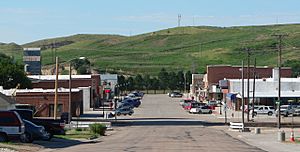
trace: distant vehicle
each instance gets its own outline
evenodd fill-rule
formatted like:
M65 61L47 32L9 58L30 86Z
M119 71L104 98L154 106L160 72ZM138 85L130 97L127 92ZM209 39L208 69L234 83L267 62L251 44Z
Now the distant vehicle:
M194 101L191 99L184 99L180 100L180 103L178 103L182 106L184 106L184 104Z
M24 123L18 113L17 113L13 111L0 111L0 142L5 142L11 139L20 139L20 137L24 134L25 130L25 126Z
M300 106L296 106L298 107L294 108L294 111L293 116L300 116Z
M116 116L125 115L125 117L128 113L128 115L132 115L134 113L133 109L129 108L120 108L116 109L116 110L111 112L111 113L113 116L118 115Z
M50 134L47 132L46 132L44 127L43 126L39 126L29 121L24 119L23 121L25 125L25 132L21 137L21 141L26 143L30 143L34 141L35 140L50 140L51 138L50 139Z
M217 107L218 106L218 102L214 100L210 100L212 101L208 101L208 105L210 109L214 110L216 106Z
M130 103L126 102L119 102L117 106L117 109L126 108L128 108L133 109L134 107L134 105Z
M262 105L260 106L255 106L254 109L254 113L253 113L255 117L257 114L266 114L270 116L274 114L275 112L275 110L273 106L266 106Z
M177 97L182 97L184 95L179 92L173 92L171 93L170 94L171 99L172 98Z
M212 110L208 107L210 106L200 106L192 108L191 108L189 112L192 113L200 113L198 114L206 113L211 114L212 112Z
M128 103L132 105L134 107L139 107L141 103L142 102L138 99L126 99L121 102L123 103Z
M184 106L184 110L185 110L189 111L191 108L195 108L200 106L204 106L207 104L203 103L195 102L191 102L189 103Z
M43 126L48 133L50 134L50 138L54 137L52 136L55 135L65 135L65 129L64 131L65 123L63 120L59 119L55 120L51 118L45 119L47 118L37 118L33 117L33 111L28 109L14 109L10 111L14 111L18 113L21 117L23 119L30 121L35 124L41 126Z
M293 114L295 111L293 107L294 107L296 106L288 105L281 105L280 107L280 111L281 115L284 115L282 116L288 117L289 115L293 115ZM276 111L276 116L278 116L278 108Z

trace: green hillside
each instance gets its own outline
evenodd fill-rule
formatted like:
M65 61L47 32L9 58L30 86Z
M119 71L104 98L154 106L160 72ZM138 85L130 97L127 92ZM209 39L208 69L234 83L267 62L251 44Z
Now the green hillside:
M55 51L62 61L66 61L73 58L84 56L91 60L94 67L102 71L106 70L110 71L130 73L131 74L144 73L157 74L163 66L168 70L189 70L204 73L206 65L215 64L223 64L240 65L242 59L246 59L246 54L243 48L248 47L255 51L251 55L257 58L258 65L267 65L274 66L277 64L276 39L271 35L277 33L286 33L290 35L284 39L283 61L290 59L300 59L300 24L292 24L288 25L251 26L221 28L223 27L186 27L172 28L145 34L129 37L113 35L78 35L60 38L43 40L26 44L23 47L40 47L44 48L42 54L44 66L53 64L53 58ZM50 49L54 42L58 44L56 49Z

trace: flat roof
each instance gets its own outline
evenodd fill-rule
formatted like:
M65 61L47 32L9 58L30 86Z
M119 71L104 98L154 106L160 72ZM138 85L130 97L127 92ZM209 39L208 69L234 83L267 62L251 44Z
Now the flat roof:
M300 82L300 78L281 78L281 82ZM270 82L277 82L279 81L274 81L274 78L266 78L262 79L255 79L256 82L263 82L261 81ZM241 82L242 79L227 79L228 81L235 82ZM251 81L253 81L253 79L248 79ZM246 78L243 80L247 80Z
M55 89L46 89L36 88L34 89L17 89L16 93L54 93L55 91ZM15 90L16 89L9 89L5 90L0 90L0 94L1 93L7 96L11 96ZM69 92L69 89L67 88L58 88L58 92L61 93L65 93ZM82 89L72 88L71 91L74 92L78 92Z
M31 79L42 80L54 80L56 79L56 75L28 75L27 77ZM91 79L92 75L72 75L72 77L71 75L72 79ZM58 75L58 80L69 80L69 75Z

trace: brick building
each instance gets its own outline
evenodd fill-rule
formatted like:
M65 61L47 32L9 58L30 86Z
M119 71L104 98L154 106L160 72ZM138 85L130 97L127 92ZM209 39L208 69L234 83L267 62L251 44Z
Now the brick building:
M217 100L221 100L223 98L223 94L221 89L219 87L219 82L220 80L229 79L241 79L242 75L241 74L241 66L221 65L208 65L207 68L207 72L204 77L204 88L202 91L202 95L200 96L206 97L210 100L213 99ZM268 67L266 66L262 67L260 66L255 69L256 70L257 78L268 78L272 77L272 71L273 67ZM290 67L282 67L281 72L281 76L286 78L292 76L292 71ZM250 78L253 77L253 67L249 67L250 74L249 72ZM246 80L247 76L247 68L244 68L244 77Z
M90 93L91 91L90 98L90 108L94 108L98 106L99 105L99 101L102 97L100 88L101 89L100 85L101 80L99 75L95 74L97 75L72 75L72 88L85 87L89 87L91 88ZM32 80L32 84L33 88L52 89L54 89L56 76L54 75L30 75L32 76L27 76ZM59 75L58 80L58 88L69 88L69 75Z
M55 89L18 89L16 92L16 96L12 97L17 101L17 105L26 105L31 107L35 107L35 116L48 117L53 117L54 107ZM58 97L57 116L59 116L64 112L68 112L69 108L69 89L65 89L62 88L58 89ZM76 116L76 110L78 109L82 115L83 111L83 94L82 90L78 89L72 89L71 96L72 96L71 109L72 116ZM1 92L7 96L11 96L11 94L15 90L11 89L9 90L0 90Z

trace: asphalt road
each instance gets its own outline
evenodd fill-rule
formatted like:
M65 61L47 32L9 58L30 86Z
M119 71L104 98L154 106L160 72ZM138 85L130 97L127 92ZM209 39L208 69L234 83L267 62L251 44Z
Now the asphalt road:
M252 146L233 138L220 129L216 129L214 128L223 124L219 123L206 123L205 120L209 119L210 115L192 115L183 110L179 105L179 99L172 99L164 95L146 95L143 100L141 107L137 108L133 116L121 117L118 118L118 122L114 128L114 131L107 133L110 135L103 137L101 137L99 143L83 144L61 149L56 149L57 151L70 152L83 152L106 151L112 152L123 151L137 152L142 151L160 152L203 151L242 152L251 152L262 151L262 150Z

